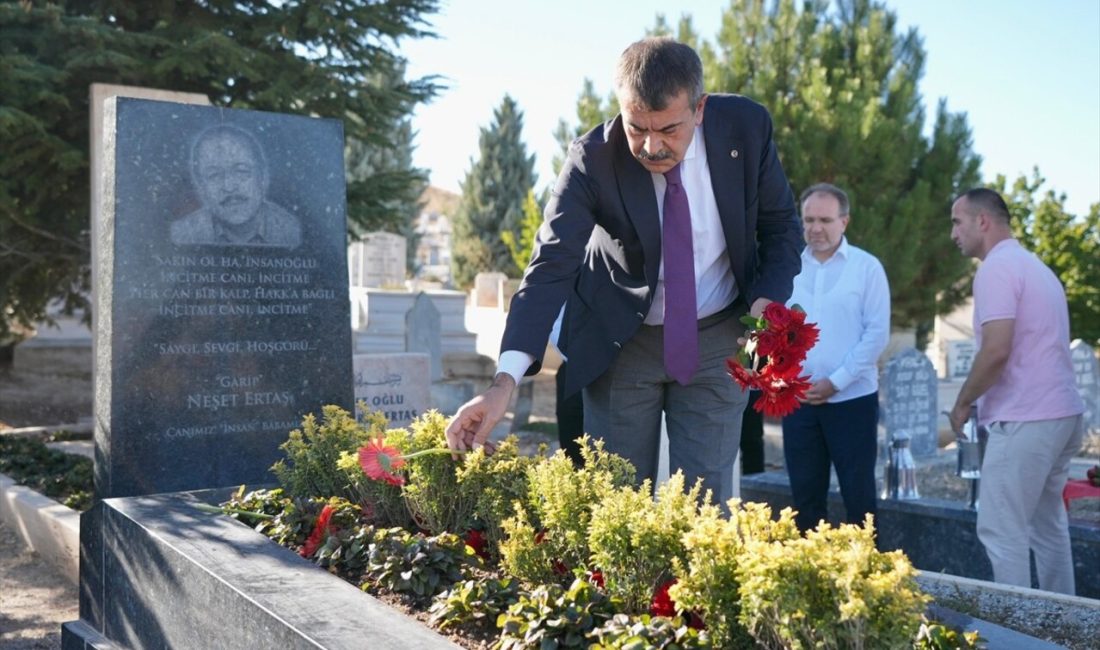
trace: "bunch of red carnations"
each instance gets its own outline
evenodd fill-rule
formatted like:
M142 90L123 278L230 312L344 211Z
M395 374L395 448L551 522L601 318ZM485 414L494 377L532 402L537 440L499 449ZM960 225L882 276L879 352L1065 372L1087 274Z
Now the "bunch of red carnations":
M819 331L815 324L805 322L806 314L798 305L788 308L782 304L772 302L765 308L761 318L745 315L741 320L749 329L746 334L746 343L735 359L727 359L727 365L731 377L744 390L757 390L762 393L753 407L759 412L770 417L783 417L795 411L811 385L808 376L801 376L803 363L807 353L818 340Z

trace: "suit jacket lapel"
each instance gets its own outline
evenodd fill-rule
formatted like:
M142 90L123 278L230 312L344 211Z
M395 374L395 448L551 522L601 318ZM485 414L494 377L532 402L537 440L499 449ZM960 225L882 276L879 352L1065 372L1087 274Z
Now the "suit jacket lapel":
M733 125L728 119L724 120L712 103L704 109L703 131L712 186L727 245L731 266L742 292L746 290L744 273L746 250L745 236L748 230L745 210L744 163L744 147L733 138Z
M661 237L659 216L656 201L656 195L651 174L630 153L621 122L621 116L617 116L610 126L609 139L614 138L620 141L614 145L615 173L619 191L628 218L632 223L642 245L646 281L651 290L655 288L658 276L661 251Z

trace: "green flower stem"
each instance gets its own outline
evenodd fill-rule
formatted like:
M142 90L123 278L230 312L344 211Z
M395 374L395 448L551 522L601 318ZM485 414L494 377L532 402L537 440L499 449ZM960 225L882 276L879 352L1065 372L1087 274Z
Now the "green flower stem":
M400 457L407 461L422 456L428 455L457 454L463 454L468 452L461 450L454 450L447 448L431 448L433 449L420 450Z

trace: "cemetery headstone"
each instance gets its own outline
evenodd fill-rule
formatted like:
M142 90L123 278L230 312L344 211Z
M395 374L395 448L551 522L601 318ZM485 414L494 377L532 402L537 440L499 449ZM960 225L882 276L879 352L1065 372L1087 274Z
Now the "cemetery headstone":
M359 240L350 244L348 248L349 272L351 285L361 287L388 288L403 287L406 275L406 240L403 236L386 232L373 232L365 235Z
M1071 355L1075 376L1078 391L1085 405L1084 422L1086 428L1091 431L1100 429L1100 367L1094 349L1081 339L1072 341L1071 348Z
M407 312L405 321L406 327L406 352L418 352L428 354L430 361L430 380L435 381L442 378L442 356L441 317L431 298L427 294L420 292L415 299L412 308Z
M420 353L396 353L392 354L355 354L353 360L354 386L357 418L364 416L359 407L361 401L370 409L383 412L392 427L405 427L427 410L430 403L429 355Z
M498 272L482 272L475 275L474 290L474 295L475 299L474 304L477 307L502 307L499 303L501 295L501 285L508 279L505 274Z
M931 362L924 354L912 348L908 348L890 359L885 366L880 390L881 410L884 415L887 440L891 439L894 432L903 431L908 432L911 442L910 447L913 457L927 457L936 454L938 440L937 421L937 378Z
M947 341L947 362L948 370L947 379L962 381L966 379L969 374L977 349L975 341L971 339Z
M96 494L101 498L271 482L270 466L281 456L278 447L304 415L330 403L352 408L351 342L346 269L346 218L342 125L339 121L118 97L105 105L102 218L94 244L96 317Z

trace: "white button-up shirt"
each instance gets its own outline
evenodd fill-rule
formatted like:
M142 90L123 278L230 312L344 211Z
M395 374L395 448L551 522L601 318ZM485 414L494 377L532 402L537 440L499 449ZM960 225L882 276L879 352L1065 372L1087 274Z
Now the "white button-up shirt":
M887 277L879 260L862 249L852 246L844 236L837 251L825 262L819 262L808 247L802 251L802 270L794 279L794 289L787 306L798 305L807 312L807 322L816 323L820 331L819 341L808 353L803 367L813 383L828 378L838 391L827 402L840 402L868 395L878 391L878 359L888 343L890 328L890 296Z

